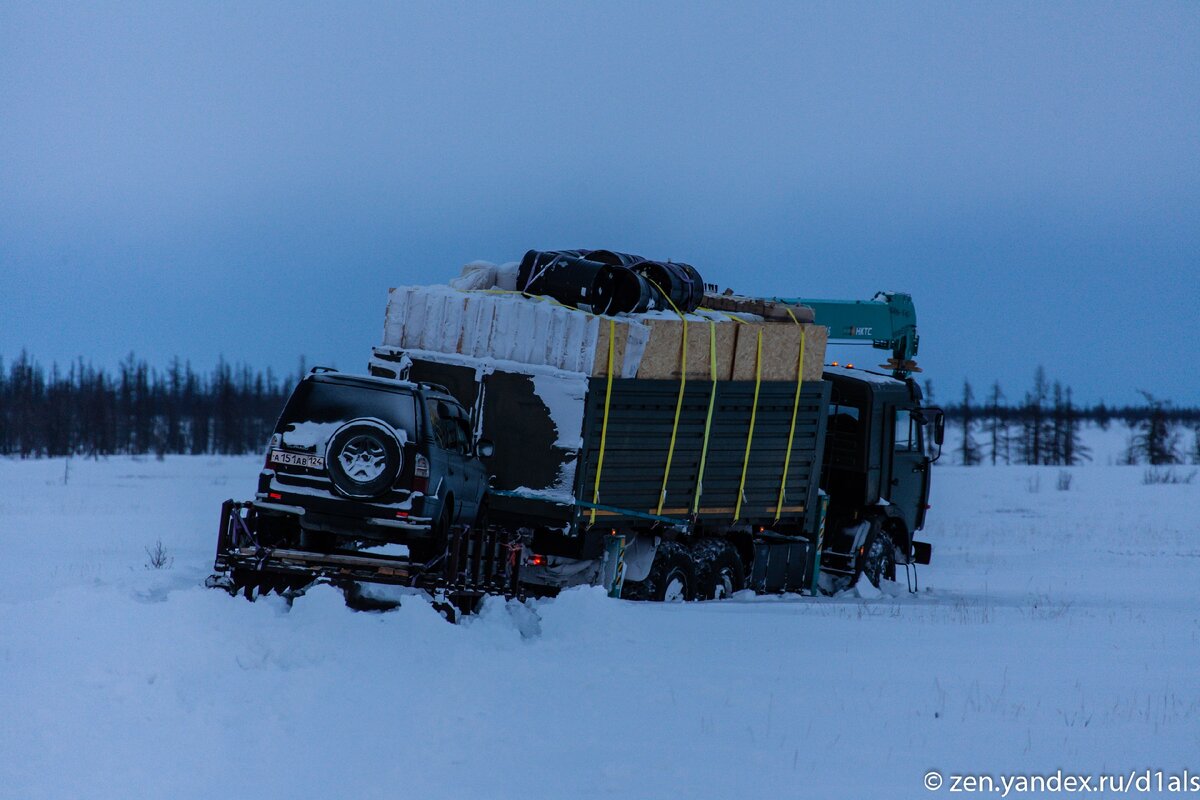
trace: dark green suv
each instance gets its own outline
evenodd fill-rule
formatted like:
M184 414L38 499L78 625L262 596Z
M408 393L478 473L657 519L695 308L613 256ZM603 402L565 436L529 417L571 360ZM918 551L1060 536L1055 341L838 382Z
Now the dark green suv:
M269 443L255 504L260 514L270 515L277 539L291 539L297 532L303 544L340 548L353 542L406 544L414 556L437 556L451 525L473 525L482 514L488 485L487 470L479 458L491 455L492 443L474 437L468 413L442 386L347 374L317 367L296 386L281 415Z

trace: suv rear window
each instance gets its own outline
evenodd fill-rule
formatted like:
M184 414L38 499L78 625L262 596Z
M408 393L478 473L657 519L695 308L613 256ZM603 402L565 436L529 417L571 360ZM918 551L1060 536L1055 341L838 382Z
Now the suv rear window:
M280 434L285 447L316 452L322 450L335 431L350 420L361 418L374 418L386 423L395 430L401 444L416 440L416 405L414 396L410 391L378 389L370 387L309 380L305 380L298 385L286 405L277 425L276 432Z

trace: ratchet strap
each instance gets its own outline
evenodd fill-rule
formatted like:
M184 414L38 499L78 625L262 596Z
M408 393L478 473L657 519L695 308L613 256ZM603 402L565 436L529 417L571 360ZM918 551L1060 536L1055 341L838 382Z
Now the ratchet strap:
M709 343L711 388L703 437L702 447L692 510L693 515L698 512L701 497L703 489L703 478L704 474L717 388L716 327L715 321L709 320Z
M675 312L679 316L682 323L681 365L680 369L681 375L667 457L656 512L657 516L662 514L667 492L667 486L674 454L681 411L686 385L688 334L688 326L686 315L682 313L666 292L656 286Z
M601 474L603 469L609 413L612 393L615 331L615 320L609 317L608 324L607 363L606 389L601 431L601 438L594 484L593 496L589 524L595 523L597 509L595 505L599 503Z
M753 402L740 482L734 514L734 521L740 518L740 511L744 498L744 492L748 471L749 460L756 418L761 382L762 328L757 331L755 371L755 381Z
M775 514L775 521L780 519L785 498L785 494L796 425L799 404L803 382L806 330L797 320L791 310L785 306L788 314L799 328L801 333L797 370L797 378L785 458Z

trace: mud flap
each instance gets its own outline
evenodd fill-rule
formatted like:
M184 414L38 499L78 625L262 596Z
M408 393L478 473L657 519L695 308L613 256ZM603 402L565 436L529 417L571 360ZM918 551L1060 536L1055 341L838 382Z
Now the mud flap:
M757 593L774 593L786 591L802 592L810 583L806 579L810 562L810 544L806 539L787 542L775 542L759 541L754 543L754 555L753 568L747 585Z
M620 598L625 578L625 537L621 535L610 535L605 537L603 561L601 572L601 583L605 588L609 597L614 598Z

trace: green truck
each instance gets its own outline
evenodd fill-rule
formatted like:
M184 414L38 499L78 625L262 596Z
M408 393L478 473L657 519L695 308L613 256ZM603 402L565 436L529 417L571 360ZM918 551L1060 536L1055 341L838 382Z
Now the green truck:
M870 301L781 300L808 307L834 340L866 342L890 356L878 369L828 364L819 380L654 380L608 375L565 374L559 369L490 363L389 345L374 348L369 377L453 398L464 413L458 455L483 465L490 484L477 509L445 516L463 522L415 535L404 526L373 527L358 534L346 528L314 548L300 500L286 532L266 541L256 532L273 513L267 496L248 503L227 503L222 515L217 564L229 588L296 589L313 580L393 583L424 587L451 607L469 608L481 594L549 594L576 585L602 585L614 596L665 601L722 598L747 588L759 592L833 592L863 578L877 585L904 567L910 588L915 588L915 564L929 563L930 547L916 539L929 506L931 467L941 448L944 416L925 403L913 373L918 341L910 296L888 292ZM441 482L409 500L420 507L456 508ZM408 546L408 554L378 553L381 543Z

